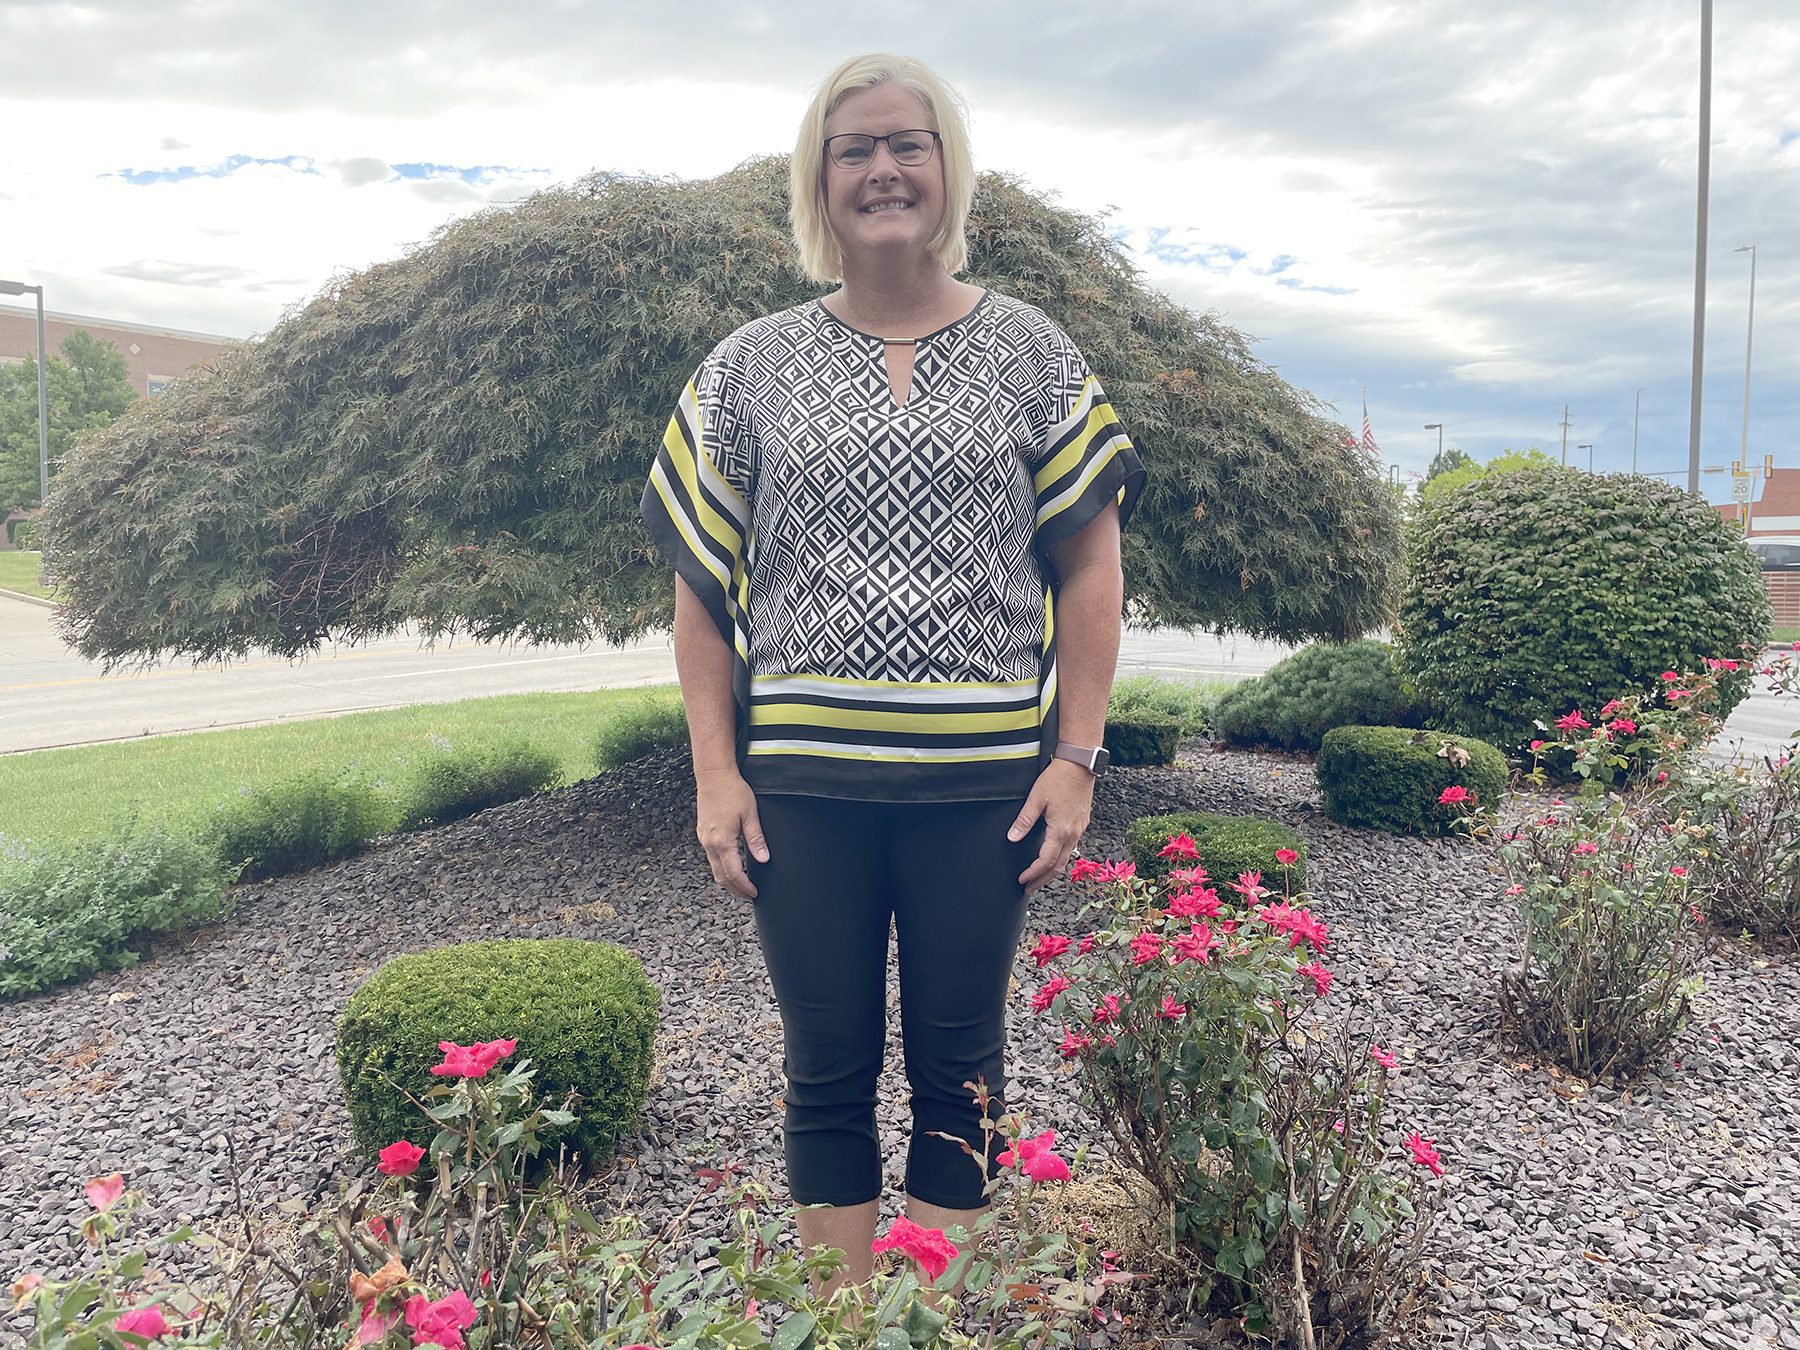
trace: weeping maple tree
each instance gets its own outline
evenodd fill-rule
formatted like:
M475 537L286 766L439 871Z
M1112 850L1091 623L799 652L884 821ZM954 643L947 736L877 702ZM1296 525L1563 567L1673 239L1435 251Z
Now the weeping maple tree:
M65 461L43 521L47 566L58 588L62 632L85 655L114 666L180 655L208 661L240 657L254 647L292 656L417 625L422 632L545 642L626 641L673 620L673 572L640 523L636 504L681 386L716 342L747 321L823 293L798 270L788 232L785 159L762 158L710 180L676 182L599 174L454 223L409 255L346 277L274 327L79 443ZM1374 466L1321 405L1254 358L1243 335L1150 289L1096 220L1058 207L1008 177L983 176L971 215L969 281L1038 304L1070 333L1106 387L1150 474L1123 546L1129 620L1138 626L1230 631L1291 640L1353 637L1384 622L1399 549L1398 505Z

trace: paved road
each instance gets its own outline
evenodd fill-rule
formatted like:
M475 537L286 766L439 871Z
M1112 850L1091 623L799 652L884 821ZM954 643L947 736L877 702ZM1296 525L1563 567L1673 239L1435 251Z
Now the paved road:
M409 635L356 647L331 647L301 663L261 655L227 667L174 664L143 672L102 675L100 669L65 648L52 629L50 608L0 596L0 753L331 715L348 712L513 693L583 691L673 682L676 674L668 637L658 635L624 648L531 646L462 642L430 649ZM1287 645L1245 639L1126 632L1121 645L1119 672L1240 676L1260 674L1293 649ZM1757 695L1738 710L1727 724L1727 738L1754 753L1778 753L1782 740L1800 725L1800 705L1787 712L1768 695Z

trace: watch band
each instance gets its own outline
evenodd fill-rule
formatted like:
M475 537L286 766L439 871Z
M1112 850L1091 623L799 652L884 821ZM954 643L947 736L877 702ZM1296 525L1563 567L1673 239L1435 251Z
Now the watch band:
M1107 769L1110 761L1110 753L1103 747L1084 747L1065 742L1058 742L1053 757L1076 763L1097 777Z

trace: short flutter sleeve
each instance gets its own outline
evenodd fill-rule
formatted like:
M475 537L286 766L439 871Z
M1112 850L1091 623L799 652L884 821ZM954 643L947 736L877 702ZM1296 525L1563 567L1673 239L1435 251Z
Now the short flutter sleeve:
M747 426L739 418L729 342L716 349L685 388L669 422L643 494L640 510L654 541L707 610L735 658L734 684L741 706L748 706L748 575L756 458Z
M1036 506L1035 547L1042 555L1081 532L1112 502L1119 504L1121 527L1128 520L1146 481L1145 469L1103 389L1072 342L1058 329L1053 330L1046 374L1053 391L1048 431L1032 467Z

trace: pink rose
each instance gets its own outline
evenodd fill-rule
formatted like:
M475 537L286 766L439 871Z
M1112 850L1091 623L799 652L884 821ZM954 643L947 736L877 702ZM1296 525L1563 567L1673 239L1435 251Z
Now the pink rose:
M119 1315L113 1322L114 1331L132 1334L153 1340L168 1334L170 1329L158 1304L143 1308L130 1310Z
M1175 1002L1173 995L1165 994L1157 1014L1159 1018L1174 1021L1183 1016L1187 1010L1187 1005Z
M1298 853L1293 850L1284 848L1276 851L1277 862L1283 866L1291 866L1298 862Z
M1208 952L1220 943L1203 921L1195 925L1190 932L1177 935L1173 940L1174 960L1177 964L1193 959L1204 965L1210 964Z
M1209 918L1218 915L1219 903L1216 891L1210 888L1202 890L1196 887L1178 892L1170 899L1168 911L1170 916L1180 918Z
M414 1345L436 1344L448 1350L463 1350L464 1344L461 1331L473 1325L479 1315L470 1300L460 1289L442 1299L432 1303L421 1294L410 1297L405 1306L406 1323L414 1329Z
M431 1073L438 1076L466 1078L482 1078L501 1060L511 1055L516 1047L516 1040L496 1040L465 1047L446 1041L439 1043L439 1048L445 1055L444 1063L431 1067Z
M1089 882L1101 871L1100 864L1088 859L1076 859L1070 866L1068 875L1071 881L1078 884Z
M1318 962L1314 961L1297 967L1297 973L1309 977L1314 983L1316 996L1322 998L1328 995L1333 978L1333 974Z
M1133 965L1146 964L1156 959L1161 953L1163 941L1159 935L1148 931L1142 931L1133 938L1130 944L1133 954Z
M1070 939L1062 935L1045 934L1040 937L1031 954L1040 970L1053 960L1065 953L1071 945Z
M1072 1059L1078 1056L1081 1051L1092 1044L1092 1040L1084 1034L1065 1029L1065 1036L1063 1042L1058 1048L1059 1055L1065 1059Z
M87 1200L95 1210L103 1212L110 1208L119 1198L125 1188L122 1174L116 1173L107 1177L91 1179L84 1188Z
M1002 1152L996 1160L1000 1166L1010 1168L1016 1165L1031 1179L1038 1182L1067 1181L1072 1177L1066 1162L1053 1152L1055 1130L1047 1130L1032 1138L1020 1137L1015 1150L1011 1149Z
M1420 1133L1416 1130L1403 1141L1412 1152L1412 1161L1430 1170L1435 1177L1441 1177L1444 1172L1440 1155L1433 1146L1434 1140L1421 1138Z
M356 1331L353 1343L356 1347L377 1344L384 1340L389 1332L402 1315L398 1309L383 1314L375 1308L375 1299L370 1299L366 1305Z
M1372 1044L1368 1056L1383 1067L1391 1069L1396 1067L1396 1061L1391 1052L1385 1051L1377 1044Z
M1191 862L1198 859L1197 843L1186 833L1182 832L1169 838L1165 845L1158 854L1159 858L1172 859Z
M1454 804L1466 802L1471 799L1471 794L1468 789L1460 785L1452 785L1443 790L1438 800L1439 804Z
M871 1252L877 1255L896 1250L908 1259L918 1264L931 1282L935 1282L959 1253L957 1248L946 1237L941 1229L926 1229L903 1216L895 1218L886 1237L880 1238L871 1244Z
M1034 1012L1041 1013L1048 1010L1056 998L1063 992L1072 987L1072 981L1058 974L1047 983L1032 997L1031 1004Z
M1556 726L1565 731L1583 729L1588 729L1591 725L1581 714L1579 710L1574 710L1557 720Z
M414 1172L425 1155L425 1150L405 1140L400 1140L381 1150L378 1155L378 1170L385 1175L396 1177L404 1177Z

